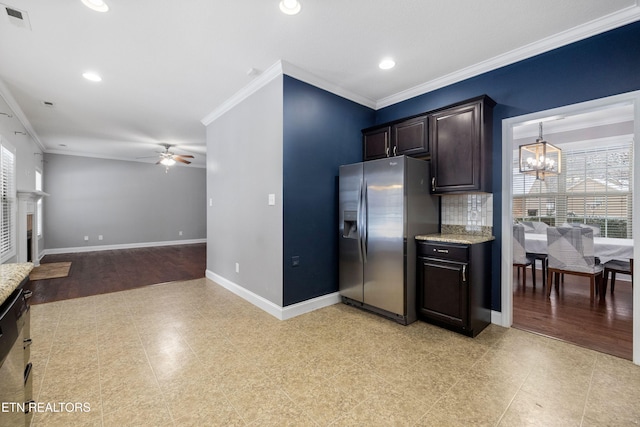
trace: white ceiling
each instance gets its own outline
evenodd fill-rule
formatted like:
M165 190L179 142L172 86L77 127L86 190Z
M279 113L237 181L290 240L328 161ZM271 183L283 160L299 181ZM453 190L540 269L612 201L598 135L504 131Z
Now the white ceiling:
M196 152L195 166L204 165L205 129L201 120L257 77L247 74L253 68L261 72L282 60L340 90L340 94L376 109L480 73L640 19L640 8L635 0L440 0L301 0L302 12L294 17L282 14L278 7L279 0L183 0L179 1L127 0L106 0L111 11L99 14L85 7L80 0L0 0L4 4L27 13L30 28L17 27L0 9L0 92L36 141L48 152L133 160L159 150L158 143L177 144L176 152ZM392 56L397 64L393 70L381 71L376 65L385 56ZM101 83L90 83L80 76L87 70L95 70L104 77ZM42 101L54 102L55 108L44 108Z

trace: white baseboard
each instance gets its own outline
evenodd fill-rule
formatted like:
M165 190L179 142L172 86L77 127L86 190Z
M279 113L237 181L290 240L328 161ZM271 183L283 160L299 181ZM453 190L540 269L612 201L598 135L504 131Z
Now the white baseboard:
M150 247L173 246L178 245L182 245L202 243L206 243L206 238L201 239L182 240L172 241L150 242L131 243L125 244L105 245L78 247L62 248L44 249L42 252L42 256L53 254L78 253L83 252L104 251L109 250L128 249Z
M322 308L342 302L338 292L333 293L324 295L287 306L282 309L283 315L281 320L285 320Z
M286 320L315 310L321 308L329 306L340 302L340 298L337 292L310 299L293 305L282 307L250 291L227 279L207 269L206 272L206 277L214 282L275 317L280 320Z
M497 311L492 310L491 313L491 323L494 324L501 326L510 327L510 324L509 326L503 325L503 322L502 313Z

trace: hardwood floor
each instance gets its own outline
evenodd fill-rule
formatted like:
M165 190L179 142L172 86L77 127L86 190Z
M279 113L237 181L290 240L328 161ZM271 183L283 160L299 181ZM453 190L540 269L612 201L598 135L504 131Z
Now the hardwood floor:
M630 360L632 359L632 287L630 282L616 280L615 293L611 295L609 285L604 301L596 297L594 304L589 301L589 278L565 275L565 280L558 293L552 289L551 298L547 299L545 289L542 285L541 272L537 271L537 289L533 289L530 269L527 269L527 285L524 290L518 280L514 268L513 317L513 327L560 339L584 347Z
M42 259L41 264L54 262L71 261L72 263L68 277L55 279L31 281L25 288L33 291L33 296L30 300L30 304L36 304L120 291L164 282L188 280L204 277L206 266L206 243L198 244L115 250L65 254L47 255Z

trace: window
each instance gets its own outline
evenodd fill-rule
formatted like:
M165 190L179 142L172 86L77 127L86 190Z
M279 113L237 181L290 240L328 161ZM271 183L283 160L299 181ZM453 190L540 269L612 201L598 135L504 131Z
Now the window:
M1 169L0 178L0 196L1 200L0 213L0 262L4 262L16 255L15 226L16 192L15 183L15 149L2 141L0 144L0 165Z
M42 174L39 170L35 170L35 190L40 192L43 191L42 180Z
M574 223L586 224L600 230L600 237L632 238L632 211L633 141L629 139L606 144L584 144L580 146L572 145L566 148L561 146L563 159L563 173L559 176L547 176L544 181L536 180L534 176L520 174L517 166L517 151L514 156L513 193L513 215L515 219L541 221L553 226Z
M42 237L43 221L43 199L39 198L37 202L36 209L37 210L36 215L37 216L36 231L37 237ZM42 174L39 170L35 170L35 190L41 192L43 191L42 180Z

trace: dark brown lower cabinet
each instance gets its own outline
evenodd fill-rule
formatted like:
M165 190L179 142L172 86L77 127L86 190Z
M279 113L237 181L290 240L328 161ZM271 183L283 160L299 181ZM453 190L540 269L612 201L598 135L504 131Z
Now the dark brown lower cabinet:
M439 243L428 241L417 241L417 294L417 307L418 317L425 321L474 337L484 329L491 321L491 249L490 242L474 244Z

